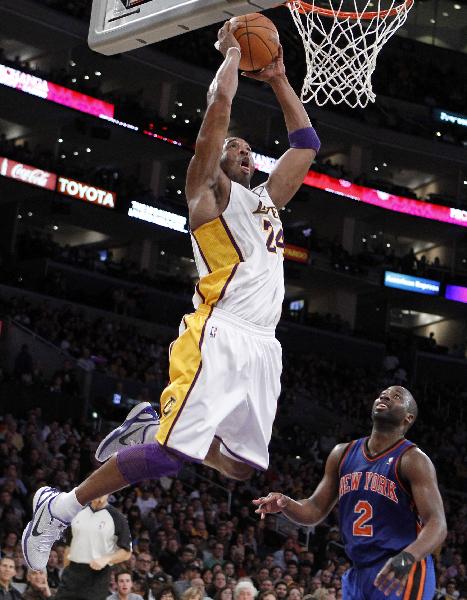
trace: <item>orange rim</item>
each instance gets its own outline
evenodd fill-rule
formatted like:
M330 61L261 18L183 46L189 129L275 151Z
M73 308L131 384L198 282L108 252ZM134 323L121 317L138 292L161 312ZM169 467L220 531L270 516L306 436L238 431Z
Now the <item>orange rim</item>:
M414 0L406 0L401 4L394 8L381 11L364 12L360 13L356 12L339 11L335 11L331 9L322 8L306 2L302 0L297 0L300 5L299 12L303 14L313 12L327 17L331 17L339 19L344 19L348 18L353 19L362 19L369 20L377 17L384 18L388 16L394 17L403 11L407 11L412 7ZM286 4L290 3L294 0L287 0Z

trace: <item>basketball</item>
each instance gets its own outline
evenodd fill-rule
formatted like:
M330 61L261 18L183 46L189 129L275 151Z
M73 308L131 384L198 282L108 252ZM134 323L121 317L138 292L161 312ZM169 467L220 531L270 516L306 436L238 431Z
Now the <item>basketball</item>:
M241 59L239 64L239 68L244 71L256 71L265 67L273 61L278 55L279 43L279 37L278 32L273 22L265 16L259 13L253 13L236 17L229 20L233 24L239 24L238 29L233 33L239 43L241 48Z

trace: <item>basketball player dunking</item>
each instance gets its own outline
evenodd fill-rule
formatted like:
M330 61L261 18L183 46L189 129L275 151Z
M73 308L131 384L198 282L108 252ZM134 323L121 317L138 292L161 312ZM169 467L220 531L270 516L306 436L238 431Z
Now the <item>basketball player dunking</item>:
M194 253L200 277L194 296L195 312L183 318L178 339L172 344L169 367L170 383L161 396L162 421L147 403L135 407L122 425L105 438L96 452L96 459L107 462L70 493L61 493L49 487L38 489L33 500L34 515L23 534L23 549L26 561L32 569L44 570L53 543L77 513L92 500L144 479L176 476L185 461L201 462L232 478L248 479L255 469L266 469L268 465L268 447L280 389L281 347L274 334L284 296L283 263L284 238L279 213L298 190L319 148L319 140L299 99L287 81L281 52L272 64L250 77L270 84L283 111L291 146L278 161L266 182L252 191L248 186L255 170L250 147L244 139L227 136L233 99L237 91L240 48L228 21L218 32L218 45L224 59L209 89L207 108L187 175L186 188Z
M343 600L377 600L385 598L395 599L403 594L403 600L432 600L436 588L433 561L430 554L442 543L446 535L446 521L433 464L427 456L404 436L417 417L417 405L411 393L403 387L394 386L382 391L373 404L372 412L373 428L369 437L338 445L332 450L327 460L324 477L310 498L296 501L280 493L273 493L253 501L258 507L256 512L261 514L281 512L292 521L305 525L316 525L324 519L338 501L340 528L346 551L354 566L343 575L342 584Z

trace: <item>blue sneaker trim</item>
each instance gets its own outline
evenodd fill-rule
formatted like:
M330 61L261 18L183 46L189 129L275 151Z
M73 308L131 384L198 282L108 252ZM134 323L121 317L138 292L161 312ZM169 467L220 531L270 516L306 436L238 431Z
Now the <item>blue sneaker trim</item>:
M159 421L159 416L155 410L151 407L146 407L132 418L123 422L119 427L114 430L112 435L108 439L105 443L100 450L100 454L118 437L125 433L131 425L139 422L143 423L147 423L147 419L140 419L140 416L145 413L153 416L155 421ZM151 423L152 426L155 423Z

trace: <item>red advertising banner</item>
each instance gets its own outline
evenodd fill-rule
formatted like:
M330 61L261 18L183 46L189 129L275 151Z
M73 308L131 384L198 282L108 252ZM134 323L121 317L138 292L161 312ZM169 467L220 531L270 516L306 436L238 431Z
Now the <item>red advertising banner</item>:
M285 244L284 255L286 259L305 264L308 264L310 255L309 250L305 248L290 244Z
M305 185L317 188L354 200L359 201L393 211L414 216L467 227L467 211L460 209L407 198L359 185L343 179L338 179L325 174L309 171L304 181Z
M17 162L4 157L0 157L0 175L9 178L18 180L44 189L55 190L56 187L57 175L32 166Z
M111 118L113 117L115 108L113 104L101 100L48 81L39 77L24 72L2 64L0 64L0 84L16 89L21 91L79 111L99 117L104 116Z
M116 194L107 190L102 189L95 186L61 176L59 176L57 182L57 191L62 194L90 203L99 205L111 209L115 208Z

